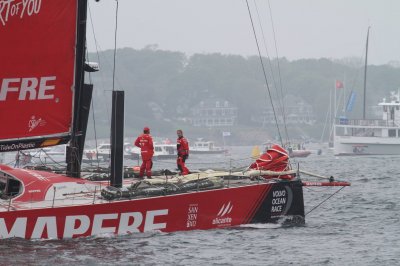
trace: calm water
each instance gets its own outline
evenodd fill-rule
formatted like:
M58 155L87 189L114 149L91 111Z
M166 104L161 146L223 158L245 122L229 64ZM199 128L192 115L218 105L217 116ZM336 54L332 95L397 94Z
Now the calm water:
M370 157L343 157L337 158L326 152L319 156L314 154L307 158L296 160L302 169L329 175L352 182L352 186L344 189L317 208L311 209L335 192L337 188L304 188L306 212L312 211L307 215L305 226L295 227L282 227L278 225L259 225L217 230L168 233L155 233L137 234L115 237L88 238L69 240L28 241L19 239L0 240L1 265L17 265L21 264L36 265L72 264L79 265L217 265L400 265L400 209L398 192L400 181L400 156ZM189 166L193 169L207 166L211 161L215 167L218 163L225 167L230 166L246 165L251 151L250 147L233 148L234 157L218 156L191 156ZM173 161L164 162L154 162L158 168L173 168Z

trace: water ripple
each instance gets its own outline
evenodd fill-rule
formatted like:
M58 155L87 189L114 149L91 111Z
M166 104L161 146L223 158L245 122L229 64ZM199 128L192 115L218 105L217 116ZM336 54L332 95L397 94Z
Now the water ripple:
M158 232L142 234L131 234L117 237L111 236L93 237L69 240L40 240L28 241L20 239L8 239L0 241L0 248L2 256L1 265L187 265L344 265L399 265L400 227L400 210L398 192L400 177L399 157L351 157L334 159L330 154L312 156L300 161L303 169L327 175L334 175L337 179L341 178L352 182L352 186L343 190L314 210L308 215L304 226L286 227L279 225L245 225L233 228L217 230L165 233ZM306 188L304 192L306 211L310 210L334 192L337 188ZM247 150L243 150L243 154L251 154Z

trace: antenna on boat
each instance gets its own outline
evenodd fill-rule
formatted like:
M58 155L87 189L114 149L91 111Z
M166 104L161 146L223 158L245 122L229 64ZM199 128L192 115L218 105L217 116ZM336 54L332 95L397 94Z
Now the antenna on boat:
M368 54L368 50L369 34L370 26L369 26L367 31L366 48L365 60L364 71L364 84L363 101L363 119L366 119L366 89L367 71Z

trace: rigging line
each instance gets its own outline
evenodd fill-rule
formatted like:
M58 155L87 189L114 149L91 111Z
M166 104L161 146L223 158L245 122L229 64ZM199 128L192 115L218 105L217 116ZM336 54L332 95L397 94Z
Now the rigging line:
M271 69L271 74L276 93L278 100L278 102L282 111L282 114L285 132L286 138L286 143L290 143L286 124L286 119L285 110L284 106L282 88L280 92L278 90L277 82L276 82L272 64L269 54L267 44L265 39L264 30L262 26L260 17L256 0L254 0L254 3L256 11L258 16L259 24L261 31L267 56L268 61L270 69ZM282 87L281 82L280 84L281 89ZM279 67L279 61L278 63L278 69ZM273 27L273 22L272 24L272 29ZM276 47L276 43L275 41L275 45Z
M274 72L273 69L270 58L269 54L268 49L267 43L265 39L264 30L262 26L260 15L259 11L258 13L258 8L256 0L252 0L254 1L254 5L256 10L261 33L262 39L263 37L265 51L267 56L269 68L271 69L271 73L272 81L276 90L278 90L277 89ZM278 99L280 98L278 92L276 92L276 94ZM281 105L282 107L282 104Z
M261 21L256 0L254 0L254 3L258 18L262 36L263 37L264 45L265 48L268 61L271 72L271 75L276 92L277 98L279 99L278 103L280 104L280 108L283 110L284 110L283 99L282 101L283 97L282 95L279 95L278 88L275 78L275 74L274 73L272 64L270 58L266 41L265 37L264 32ZM288 136L286 128L285 114L283 112L283 117L285 125L286 142L288 142Z
M331 112L331 89L329 92L329 108L327 110L325 118L324 125L321 136L320 141L322 144L325 133L326 128L328 123L328 119L332 118L331 117L330 110ZM330 140L330 135L328 135L328 144ZM329 121L330 126L332 127L332 121Z
M94 40L97 58L100 67L102 66L99 53L99 49L101 49L100 45L98 44L94 28L94 24L93 21L90 7L90 3L88 3L88 8L90 21L92 28L92 32ZM101 84L105 84L106 83L104 80L104 76L101 71L100 73L101 81L102 81ZM106 105L106 111L108 120L110 116L109 117L110 112L109 109L109 105ZM95 140L96 149L98 145L97 138ZM109 66L109 63L105 57L105 61ZM117 78L117 83L120 84L120 83ZM96 86L99 87L99 85ZM103 92L104 94L104 89Z
M94 131L95 142L96 152L97 166L99 167L98 149L96 148L98 147L97 140L97 133L96 124L95 113L94 109L95 109L94 103L94 99L92 96L91 103L92 116ZM91 84L93 84L91 74L89 71L89 79ZM89 55L87 50L87 58L89 58Z
M329 113L329 110L327 110L324 122L324 124L322 132L320 139L321 144L323 142L324 134L325 136L325 131L327 126ZM329 140L329 135L328 138Z
M271 26L273 31L274 41L276 54L277 58L278 74L280 87L281 93L282 108L283 116L285 131L287 139L287 142L289 142L290 138L288 132L286 122L286 111L284 106L283 97L283 89L280 64L279 56L277 46L276 36L274 24L272 14L272 10L270 5L270 1L268 0L268 5L270 13Z
M351 93L354 92L355 92L355 88L358 83L359 85L359 78L361 74L362 71L365 71L364 66L360 68L358 68L360 63L360 65L361 65L365 55L364 51L362 51L360 57L358 58L362 61L358 62L355 61L353 62L348 61L346 64L346 62L342 63L346 66L351 65L349 66L354 66L356 69L352 79L352 80L348 82L351 83L351 86L346 86L346 83L344 83L344 86L349 88L350 88L349 92L349 96L347 97L347 101L348 100ZM346 105L344 100L344 105L343 107L344 111L345 115L347 112L346 107L347 109L347 103ZM343 98L346 99L346 96L343 92Z
M89 14L90 22L92 30L92 32L95 44L96 50L97 59L99 63L99 65L101 65L100 62L99 52L98 47L99 47L96 36L94 28L94 24L92 18L91 12L90 5L88 5Z
M256 0L254 0L254 3L258 18L262 36L263 37L264 45L268 61L271 72L271 76L273 81L274 87L277 89L274 72L273 69L270 58L266 41L263 28L262 26L261 19L259 14L258 7L256 3Z
M100 167L99 164L98 152L97 148L98 146L97 131L96 124L95 113L94 109L95 109L94 101L94 97L92 96L91 102L92 116L94 131L95 142L96 152L97 166ZM99 54L97 41L92 18L91 12L90 5L88 5L89 14L90 22L92 30L94 40L95 44L96 50L97 59L100 66L100 59ZM91 78L91 74L89 71L89 77L91 84L92 82ZM89 59L88 48L87 50L87 56Z
M89 8L90 20L91 22L93 35L96 48L97 59L100 66L102 66L99 53L99 48L101 51L101 48L97 41L96 35L94 29L94 24L92 20L91 9L90 11L90 6L89 4ZM109 105L106 105L107 118L109 119L110 116L108 115L110 114ZM115 78L117 85L121 86L121 82L119 81L117 77L113 77L113 83ZM110 64L109 60L108 62L106 55L103 59L104 62L105 60L105 64L109 66ZM103 84L107 83L104 81L104 76L105 75L101 74L102 84ZM104 94L108 91L104 90L103 89L103 94ZM98 145L96 141L96 148L97 146Z
M118 0L116 0L116 6L115 23L115 28L114 45L114 53L113 58L114 62L113 67L113 84L112 88L113 92L115 90L114 86L115 80L115 68L116 56L117 42L117 38L118 20Z
M369 25L367 33L366 46L365 58L364 73L364 77L363 94L363 119L366 119L366 88L367 72L368 54L368 49L369 37L370 27Z
M342 187L332 194L327 198L315 206L308 212L304 215L307 215L317 208L329 199L339 192L346 187L344 186L342 186Z
M96 150L96 155L97 165L99 168L99 164L98 149L98 141L97 137L96 124L94 108L94 101L92 96L92 115L94 127L95 144Z
M117 39L117 32L118 26L117 28L118 22L118 8L119 4L118 0L116 0L116 4L115 23L115 28L114 47L114 53L113 76L113 87L112 89L113 93L115 89L114 87L115 73L116 63L116 59ZM110 139L112 135L116 136L116 129L117 128L114 124L114 128L113 126L110 131L113 130L115 131L109 133L114 133L114 134L110 134ZM112 95L112 101L114 100L116 101L111 103L114 107L117 101L117 93L116 96ZM116 156L117 156L116 152L114 152L112 153L113 157L113 160L116 161ZM114 168L114 172L109 174L113 175L113 180L115 180L115 174L116 168ZM112 114L114 113L115 116L117 116L116 111L115 113L112 109ZM116 117L112 117L114 118L112 120L116 121ZM111 145L113 145L115 144L110 141ZM111 149L110 148L110 153L111 153ZM110 166L110 170L111 172L111 168ZM109 181L111 182L111 178ZM111 155L110 154L110 159L111 157Z
M270 100L271 106L273 110L275 122L276 124L279 137L282 147L283 145L282 135L281 135L278 122L274 105L273 103L271 94L265 69L261 55L260 49L256 33L252 17L249 5L248 0L246 0L246 2L252 27L258 51L260 61L263 72L264 77L267 88L268 93Z
M282 115L285 132L286 139L286 143L290 144L288 131L287 129L286 120L286 116L285 107L283 99L284 98L282 88L282 83L280 71L279 59L277 49L277 45L275 35L274 24L273 24L271 8L270 9L270 13L272 25L272 29L274 34L275 47L277 56L278 66L278 71L280 83L280 92L279 94L277 83L275 80L275 75L273 71L273 68L271 60L269 54L265 38L264 31L262 26L260 17L257 4L256 5L256 0L254 0L254 3L258 17L260 24L261 31L268 60L269 65L271 70L271 74L276 92L276 93L280 107L282 111Z

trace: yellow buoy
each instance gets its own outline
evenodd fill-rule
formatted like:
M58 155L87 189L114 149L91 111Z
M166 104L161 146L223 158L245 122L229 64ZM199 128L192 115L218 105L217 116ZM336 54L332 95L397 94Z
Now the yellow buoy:
M251 157L251 158L256 159L258 159L260 156L260 148L258 146L254 146L252 150Z

